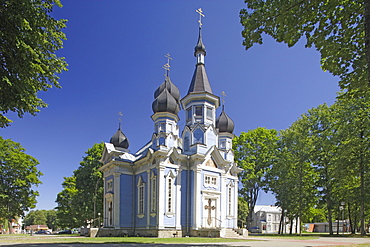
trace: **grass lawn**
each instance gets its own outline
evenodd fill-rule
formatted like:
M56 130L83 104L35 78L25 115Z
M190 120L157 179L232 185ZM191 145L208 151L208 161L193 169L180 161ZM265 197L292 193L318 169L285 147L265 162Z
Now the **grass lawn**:
M211 243L234 242L241 242L246 240L240 239L213 238L188 237L180 238L159 238L137 237L102 237L96 238L82 237L75 235L33 235L33 236L21 234L15 234L13 235L0 235L0 243L107 243L136 243L159 244L171 244L192 243Z

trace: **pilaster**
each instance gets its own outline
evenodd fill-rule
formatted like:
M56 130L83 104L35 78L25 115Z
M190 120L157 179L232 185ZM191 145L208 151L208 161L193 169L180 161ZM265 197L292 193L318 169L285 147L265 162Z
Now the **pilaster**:
M120 176L121 174L116 172L116 173L112 174L114 175L114 191L113 214L113 225L116 229L120 228L120 183Z
M165 195L164 190L165 192L165 186L164 171L165 167L161 165L159 165L158 168L158 176L157 174L158 182L158 198L157 203L158 203L157 207L158 211L158 215L157 220L158 220L157 225L158 225L158 229L164 229L164 223L165 203Z

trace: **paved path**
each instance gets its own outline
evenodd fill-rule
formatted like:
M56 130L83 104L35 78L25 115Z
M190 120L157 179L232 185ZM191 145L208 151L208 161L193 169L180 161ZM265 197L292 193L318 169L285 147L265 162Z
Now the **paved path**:
M201 246L218 247L224 247L228 246L235 247L279 247L305 247L328 246L337 246L346 245L368 243L370 247L370 238L351 238L329 237L321 237L317 239L305 240L284 239L276 238L247 237L244 242L215 243L209 244L203 244L205 243L198 244L194 243L188 244L129 244L131 243L119 244L114 243L108 244L75 244L71 243L61 244L19 244L15 243L11 244L4 244L0 243L0 246L19 247L46 247L50 246L55 247L121 247L143 247L141 246L150 247L170 246L181 247L197 247ZM255 241L248 241L253 240Z

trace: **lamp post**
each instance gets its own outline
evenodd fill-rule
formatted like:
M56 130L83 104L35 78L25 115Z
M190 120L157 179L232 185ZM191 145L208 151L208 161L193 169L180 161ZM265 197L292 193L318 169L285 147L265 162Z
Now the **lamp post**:
M98 216L98 220L99 224L98 228L102 227L101 226L100 217L101 213L99 211Z

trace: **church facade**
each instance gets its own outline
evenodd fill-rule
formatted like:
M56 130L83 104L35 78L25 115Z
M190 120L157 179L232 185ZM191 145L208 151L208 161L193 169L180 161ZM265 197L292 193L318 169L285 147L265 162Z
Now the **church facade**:
M186 96L181 99L179 89L173 84L168 75L155 92L152 107L154 113L151 117L154 125L154 131L150 141L134 154L128 151L129 141L120 128L105 146L101 160L104 183L104 224L99 233L100 236L114 236L131 235L165 237L184 236L204 236L225 237L231 231L237 228L238 174L241 170L234 161L232 146L234 123L226 113L223 106L220 116L216 117L216 110L220 105L220 98L213 94L205 68L204 60L206 53L202 38L200 26L198 41L195 47L196 67ZM181 131L178 124L180 108L184 110L185 126Z

